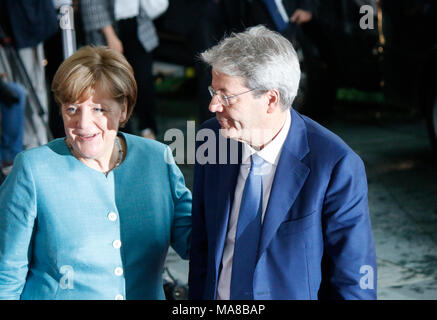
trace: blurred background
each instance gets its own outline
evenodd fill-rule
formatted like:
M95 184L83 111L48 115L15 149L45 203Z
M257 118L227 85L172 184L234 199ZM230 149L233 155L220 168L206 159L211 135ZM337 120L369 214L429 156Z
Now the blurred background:
M437 58L437 3L432 0L312 0L304 9L311 13L311 19L284 33L294 45L301 63L302 75L299 94L292 106L336 133L360 155L366 166L369 190L369 204L378 260L378 299L437 299ZM22 150L46 143L54 138L64 136L59 112L50 91L51 79L64 58L86 43L80 1L28 1L18 1L0 0L1 33L0 68L2 86L0 103L2 107L0 133L4 145L14 117L21 117ZM224 35L258 23L269 24L248 17L253 0L170 0L167 10L153 21L159 40L159 46L153 50L152 71L155 103L153 116L156 123L154 134L157 140L167 144L173 141L164 141L165 131L175 128L187 132L187 121L195 121L196 127L213 115L208 112L210 73L198 60L198 54L218 42ZM188 262L180 260L171 249L167 259L164 285L168 299L186 299ZM19 94L10 88L9 83L19 83L25 90L24 114L11 115L11 110L18 110ZM187 186L192 190L193 166L185 163L179 165L185 177ZM2 159L1 183L13 164ZM137 119L132 117L131 132L138 133ZM31 16L31 10L37 10L38 14Z

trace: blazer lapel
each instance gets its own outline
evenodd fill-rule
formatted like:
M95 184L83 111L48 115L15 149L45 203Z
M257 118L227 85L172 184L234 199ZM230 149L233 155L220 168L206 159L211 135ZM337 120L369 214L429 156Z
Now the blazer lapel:
M301 160L309 151L305 124L303 120L296 111L291 110L292 116L292 120L289 132L286 140L283 145L275 175L269 199L264 218L260 243L259 258L268 246L280 225L284 220L299 194L301 189L307 178L310 170Z

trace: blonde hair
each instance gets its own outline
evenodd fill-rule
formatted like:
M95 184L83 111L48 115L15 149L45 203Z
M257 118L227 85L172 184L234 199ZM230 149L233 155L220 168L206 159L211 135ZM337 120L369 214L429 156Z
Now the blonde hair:
M58 69L54 77L51 88L53 92L55 100L59 106L66 104L75 102L83 98L87 99L93 94L97 87L112 98L122 104L127 103L127 118L119 125L124 126L131 115L135 105L137 97L137 85L134 76L133 69L122 54L105 46L85 46L80 49L62 63Z

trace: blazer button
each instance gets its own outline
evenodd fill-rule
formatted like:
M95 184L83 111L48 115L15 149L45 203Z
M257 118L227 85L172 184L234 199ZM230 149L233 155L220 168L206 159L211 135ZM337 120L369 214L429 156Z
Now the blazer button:
M118 267L114 269L114 273L116 276L120 276L123 275L123 269L120 267Z
M116 221L117 219L117 214L114 212L110 212L107 217L109 217L107 218L111 221Z
M120 240L114 240L112 244L114 248L118 249L120 248L122 244Z

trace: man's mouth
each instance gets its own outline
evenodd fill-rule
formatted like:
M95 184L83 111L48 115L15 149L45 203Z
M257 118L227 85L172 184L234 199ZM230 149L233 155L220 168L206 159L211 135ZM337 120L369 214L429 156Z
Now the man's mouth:
M228 121L225 119L221 118L217 118L217 120L222 128L226 128L228 125Z

